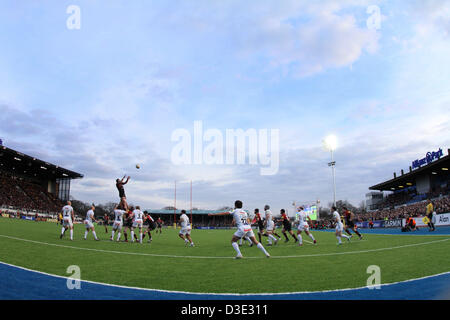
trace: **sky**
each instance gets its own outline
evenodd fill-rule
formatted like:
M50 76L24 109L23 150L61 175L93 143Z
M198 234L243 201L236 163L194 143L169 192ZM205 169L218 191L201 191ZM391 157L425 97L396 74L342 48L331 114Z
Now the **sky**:
M318 200L325 206L333 200L330 152L323 148L323 139L333 133L339 145L335 151L337 198L359 205L372 185L385 181L429 152L450 147L450 1L372 1L356 0L334 1L235 1L231 0L167 1L44 0L40 1L1 1L0 9L0 136L6 146L83 174L84 178L72 182L72 196L82 201L100 203L118 200L115 178L130 174L131 180L126 187L128 201L150 210L174 205L174 185L177 180L177 208L189 208L190 180L193 185L193 206L207 210L231 205L240 198L247 209L260 208L269 203L276 213L282 208L292 210L292 201L306 204ZM279 165L276 174L261 175L261 164L175 164L171 155L177 143L172 138L177 129L193 134L195 121L200 121L205 131L211 129L225 136L226 130L279 130ZM223 147L226 153L232 147L225 141Z

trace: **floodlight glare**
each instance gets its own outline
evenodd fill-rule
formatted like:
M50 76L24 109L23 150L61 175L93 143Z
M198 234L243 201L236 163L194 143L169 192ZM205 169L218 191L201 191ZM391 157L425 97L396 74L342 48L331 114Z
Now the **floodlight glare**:
M332 135L329 136L324 139L325 146L328 150L332 151L336 150L337 146L337 140L336 136Z

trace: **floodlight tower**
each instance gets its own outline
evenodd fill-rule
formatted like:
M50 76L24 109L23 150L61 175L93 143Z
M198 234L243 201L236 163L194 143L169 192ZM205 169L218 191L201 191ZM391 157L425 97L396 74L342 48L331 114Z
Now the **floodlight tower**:
M336 150L337 146L337 140L336 136L332 135L330 135L324 139L324 145L327 150L331 152L331 160L332 161L327 164L332 168L333 186L333 203L335 207L336 205L336 190L335 173L335 169L336 161L334 161L334 156L333 152Z

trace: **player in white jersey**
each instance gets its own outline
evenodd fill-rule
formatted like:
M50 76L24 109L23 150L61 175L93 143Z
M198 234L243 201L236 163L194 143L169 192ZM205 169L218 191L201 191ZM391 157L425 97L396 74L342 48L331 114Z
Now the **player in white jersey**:
M116 231L118 231L117 240L118 243L120 241L121 233L123 226L123 215L127 212L125 211L117 208L119 207L117 205L114 210L114 220L112 233L110 241L114 241L114 236Z
M346 235L342 234L343 230L343 223L342 223L340 214L337 211L337 209L334 205L331 210L332 212L333 220L335 221L336 225L335 229L336 233L335 233L338 240L338 245L340 245L342 244L341 239L341 237L343 237L350 241L350 237Z
M131 234L132 242L134 242L135 238L134 230L135 228L139 228L140 237L139 238L139 243L143 244L142 243L143 235L143 231L144 213L140 210L140 206L136 206L136 208L133 212L133 223L131 229Z
M192 227L190 223L189 218L186 214L186 210L182 210L179 222L181 227L181 229L179 233L179 237L185 241L186 246L189 242L191 247L195 246L190 234L192 229Z
M273 215L270 209L270 205L265 205L264 209L265 211L265 219L264 223L266 228L266 233L268 237L268 245L272 247L272 241L273 239L275 246L278 242L278 239L273 235L275 227L275 224L273 219Z
M94 214L95 208L94 204L92 204L91 209L87 212L86 217L86 218L84 221L84 223L86 227L85 235L84 236L84 240L86 240L89 232L89 230L91 230L93 234L96 241L99 241L98 237L97 237L93 223L93 222L97 222L96 221Z
M261 243L256 240L255 236L251 227L251 223L246 211L242 210L243 203L238 199L235 203L235 210L230 212L223 212L215 214L208 214L209 216L222 215L232 215L235 223L237 227L237 230L233 236L231 242L233 247L237 253L236 259L240 259L243 258L242 254L239 248L238 242L240 238L249 237L252 242L269 258L270 256Z
M309 231L309 225L308 220L311 224L312 221L310 217L304 212L304 208L299 206L298 211L298 219L299 217L297 235L299 244L297 245L301 246L303 245L301 233L303 231L312 239L314 244L318 243L317 242L314 237Z
M70 229L70 240L74 241L73 240L73 231L74 211L70 201L67 201L67 205L62 208L62 225L63 225L60 237L61 240L65 233L65 232L69 227Z

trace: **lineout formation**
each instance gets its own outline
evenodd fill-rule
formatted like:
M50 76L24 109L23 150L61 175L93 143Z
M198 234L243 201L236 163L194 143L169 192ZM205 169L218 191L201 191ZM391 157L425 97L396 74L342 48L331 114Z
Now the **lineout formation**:
M255 246L263 252L266 257L270 259L270 255L262 244L262 236L266 236L268 240L268 246L276 245L281 238L275 231L275 221L269 205L265 205L264 210L265 215L264 219L260 216L259 209L255 209L255 218L251 221L246 211L242 210L244 203L240 200L236 200L232 211L211 214L207 216L231 215L237 230L232 237L231 242L233 248L236 252L236 259L244 258L239 248L244 238L251 246ZM110 240L120 241L122 233L128 243L127 229L131 234L131 242L137 242L141 244L148 233L148 243L152 242L152 231L157 228L157 232L162 232L162 221L160 217L156 222L147 211L142 212L139 206L129 208L126 198L124 187L131 178L125 176L121 179L116 179L116 186L119 192L120 202L114 209L114 221ZM292 230L292 224L284 209L281 209L281 221L283 225L282 231L287 243L289 240L287 233L292 236L299 246L303 245L302 231L311 238L313 244L317 245L317 241L309 230L312 219L304 212L304 207L298 207L297 235ZM342 244L342 236L348 240L352 237L350 227L362 240L362 235L357 231L354 214L345 208L345 227L335 206L330 210L335 224L335 229L338 245ZM74 210L69 200L62 210L62 228L60 238L64 237L66 231L70 229L70 239L73 240L73 232ZM185 210L181 210L180 224L181 228L179 236L190 248L195 246L191 236L192 226ZM86 216L84 223L86 228L84 237L85 241L91 230L95 240L99 241L95 231L94 222L96 222L94 213L96 205L92 205ZM256 224L258 228L258 234L259 242L256 238L251 225ZM139 238L135 232L137 228L139 232ZM344 230L350 235L342 234ZM105 223L109 218L105 216Z

